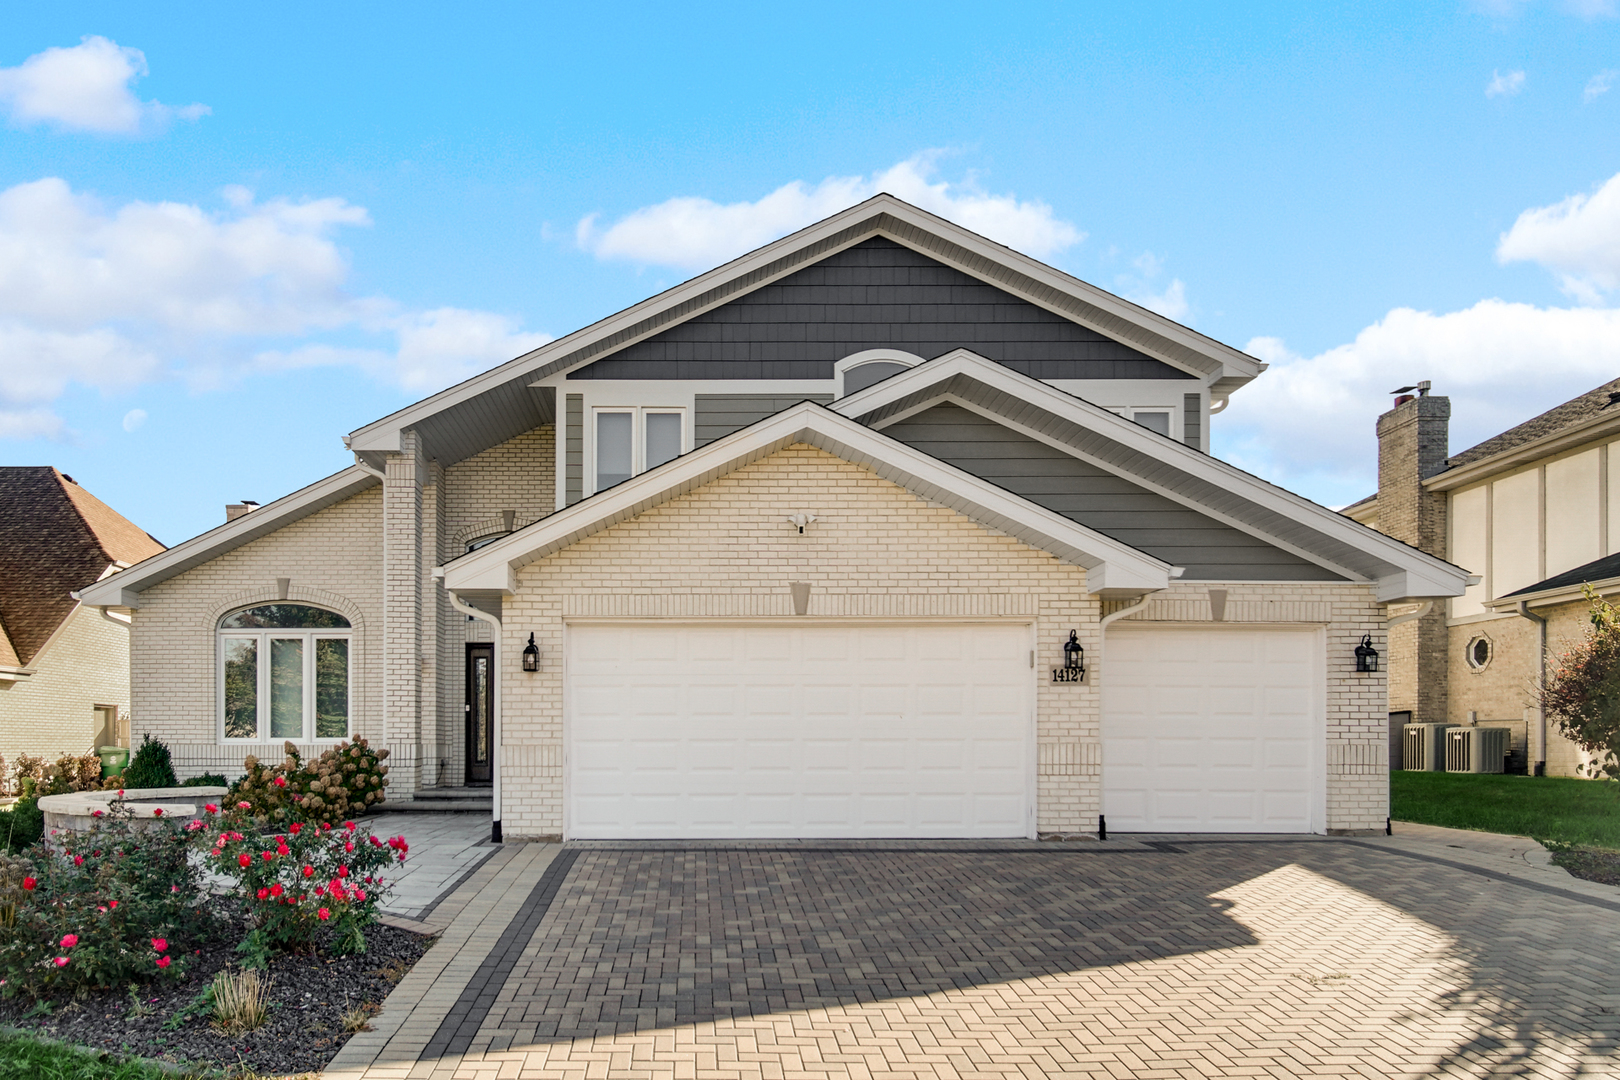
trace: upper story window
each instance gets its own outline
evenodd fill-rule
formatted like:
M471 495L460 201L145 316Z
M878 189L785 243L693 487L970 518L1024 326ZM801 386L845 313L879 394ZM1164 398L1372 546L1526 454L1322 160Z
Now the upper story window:
M594 409L594 428L595 491L600 492L633 476L674 459L682 453L685 443L685 409L665 407L602 407Z
M307 604L275 603L242 609L225 617L218 626L220 738L230 741L333 740L347 738L350 733L351 695L350 662L352 632L350 621L334 612Z
M1134 409L1131 418L1134 422L1164 436L1170 436L1171 413L1167 410L1149 409Z
M835 362L835 377L838 381L838 397L843 397L860 391L923 362L921 357L901 350L885 349L873 349L856 353Z

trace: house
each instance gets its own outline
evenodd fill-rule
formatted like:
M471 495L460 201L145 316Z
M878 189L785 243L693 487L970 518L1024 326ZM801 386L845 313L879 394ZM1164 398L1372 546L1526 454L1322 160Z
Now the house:
M1385 826L1385 674L1357 669L1357 644L1383 649L1386 604L1460 596L1467 573L1212 458L1209 414L1265 369L1252 357L883 194L349 434L355 465L86 589L86 601L132 615L135 709L157 717L181 771L235 771L243 754L362 733L391 749L395 799L433 785L492 784L496 835L582 838L1071 836L1114 830L1362 832Z
M1450 401L1443 396L1406 395L1378 419L1379 487L1377 494L1343 509L1347 516L1470 570L1474 578L1462 596L1402 612L1420 616L1390 631L1389 700L1392 738L1404 722L1431 722L1508 727L1516 764L1530 772L1578 776L1586 757L1540 713L1534 694L1545 663L1583 636L1589 609L1581 589L1588 582L1608 596L1620 591L1620 462L1620 384L1617 378L1454 456L1448 456Z
M129 618L78 602L73 591L162 551L164 546L53 467L0 467L0 749L13 763L20 752L53 759L64 753L85 754L100 745L129 745Z

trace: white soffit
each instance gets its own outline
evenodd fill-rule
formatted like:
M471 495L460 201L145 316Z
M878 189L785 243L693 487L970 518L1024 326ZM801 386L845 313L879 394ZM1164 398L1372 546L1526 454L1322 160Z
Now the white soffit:
M139 608L140 592L380 483L377 477L356 465L259 508L109 576L80 591L81 603L91 606Z
M1168 587L1174 567L922 453L812 402L804 402L604 491L444 566L444 587L458 593L515 593L517 569L793 444L809 444L869 469L895 484L1087 570L1089 591L1106 597L1134 596ZM761 507L761 513L772 514L783 508Z
M433 431L425 437L461 447L474 445L488 433L525 430L554 403L529 399L543 379L595 360L759 288L876 234L885 236L1180 369L1211 379L1217 393L1228 393L1265 371L1266 365L1255 358L887 194L881 194L556 341L550 343L354 431L346 440L350 450L371 456L399 449L402 430Z
M1212 457L1040 381L1025 376L961 348L833 403L832 410L878 428L951 397L968 401L1046 443L1107 468L1194 509L1198 509L1342 573L1376 582L1380 600L1461 596L1469 573Z

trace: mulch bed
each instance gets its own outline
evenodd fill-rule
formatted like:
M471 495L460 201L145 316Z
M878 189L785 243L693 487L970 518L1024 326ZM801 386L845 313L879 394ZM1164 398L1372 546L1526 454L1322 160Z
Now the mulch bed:
M351 1036L343 1030L342 1013L357 1006L378 1006L432 943L427 937L380 924L367 928L368 953L356 957L278 956L267 972L273 979L269 1017L259 1030L230 1036L212 1029L209 1016L198 1013L171 1031L163 1025L193 1002L218 972L238 959L233 949L237 937L210 942L194 955L185 979L175 984L146 986L135 999L126 991L102 991L78 1001L66 996L53 1001L51 1013L29 1016L33 1003L25 998L0 1002L0 1023L36 1031L45 1036L100 1050L179 1063L206 1064L272 1075L320 1071ZM131 1006L137 999L150 1014L131 1019Z
M1551 859L1554 864L1562 867L1575 877L1610 885L1620 885L1620 852L1592 849L1574 848L1566 851L1554 852Z

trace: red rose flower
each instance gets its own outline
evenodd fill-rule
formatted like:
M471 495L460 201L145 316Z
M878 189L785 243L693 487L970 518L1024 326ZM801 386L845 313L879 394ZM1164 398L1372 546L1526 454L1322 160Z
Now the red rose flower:
M329 919L331 914L328 908L323 907L318 910L317 914L319 919L324 921ZM59 960L59 964L66 963L65 959Z
M269 889L261 887L257 891L256 895L259 900L264 900L268 898L269 894Z
M272 897L278 897L282 895L285 890L281 884L278 883L271 886L269 892Z
M64 949L70 949L77 945L79 939L77 935L71 933L64 936L61 940L60 947Z
M75 866L82 866L84 862L84 857L81 855L74 855L73 860Z
M153 949L160 953L164 952L168 947L168 942L162 938L153 938L151 942Z
M246 868L251 865L251 857L245 853L238 855L238 862L241 867Z
M56 967L61 968L67 966L69 962L69 958L64 956L57 956L54 961Z
M172 963L172 958L167 955L162 955L157 958L156 963L159 968L167 968Z
M290 832L296 835L301 831L303 823L295 822L290 825Z
M308 878L313 877L314 873L313 867L309 865L305 865L302 869L303 877Z

